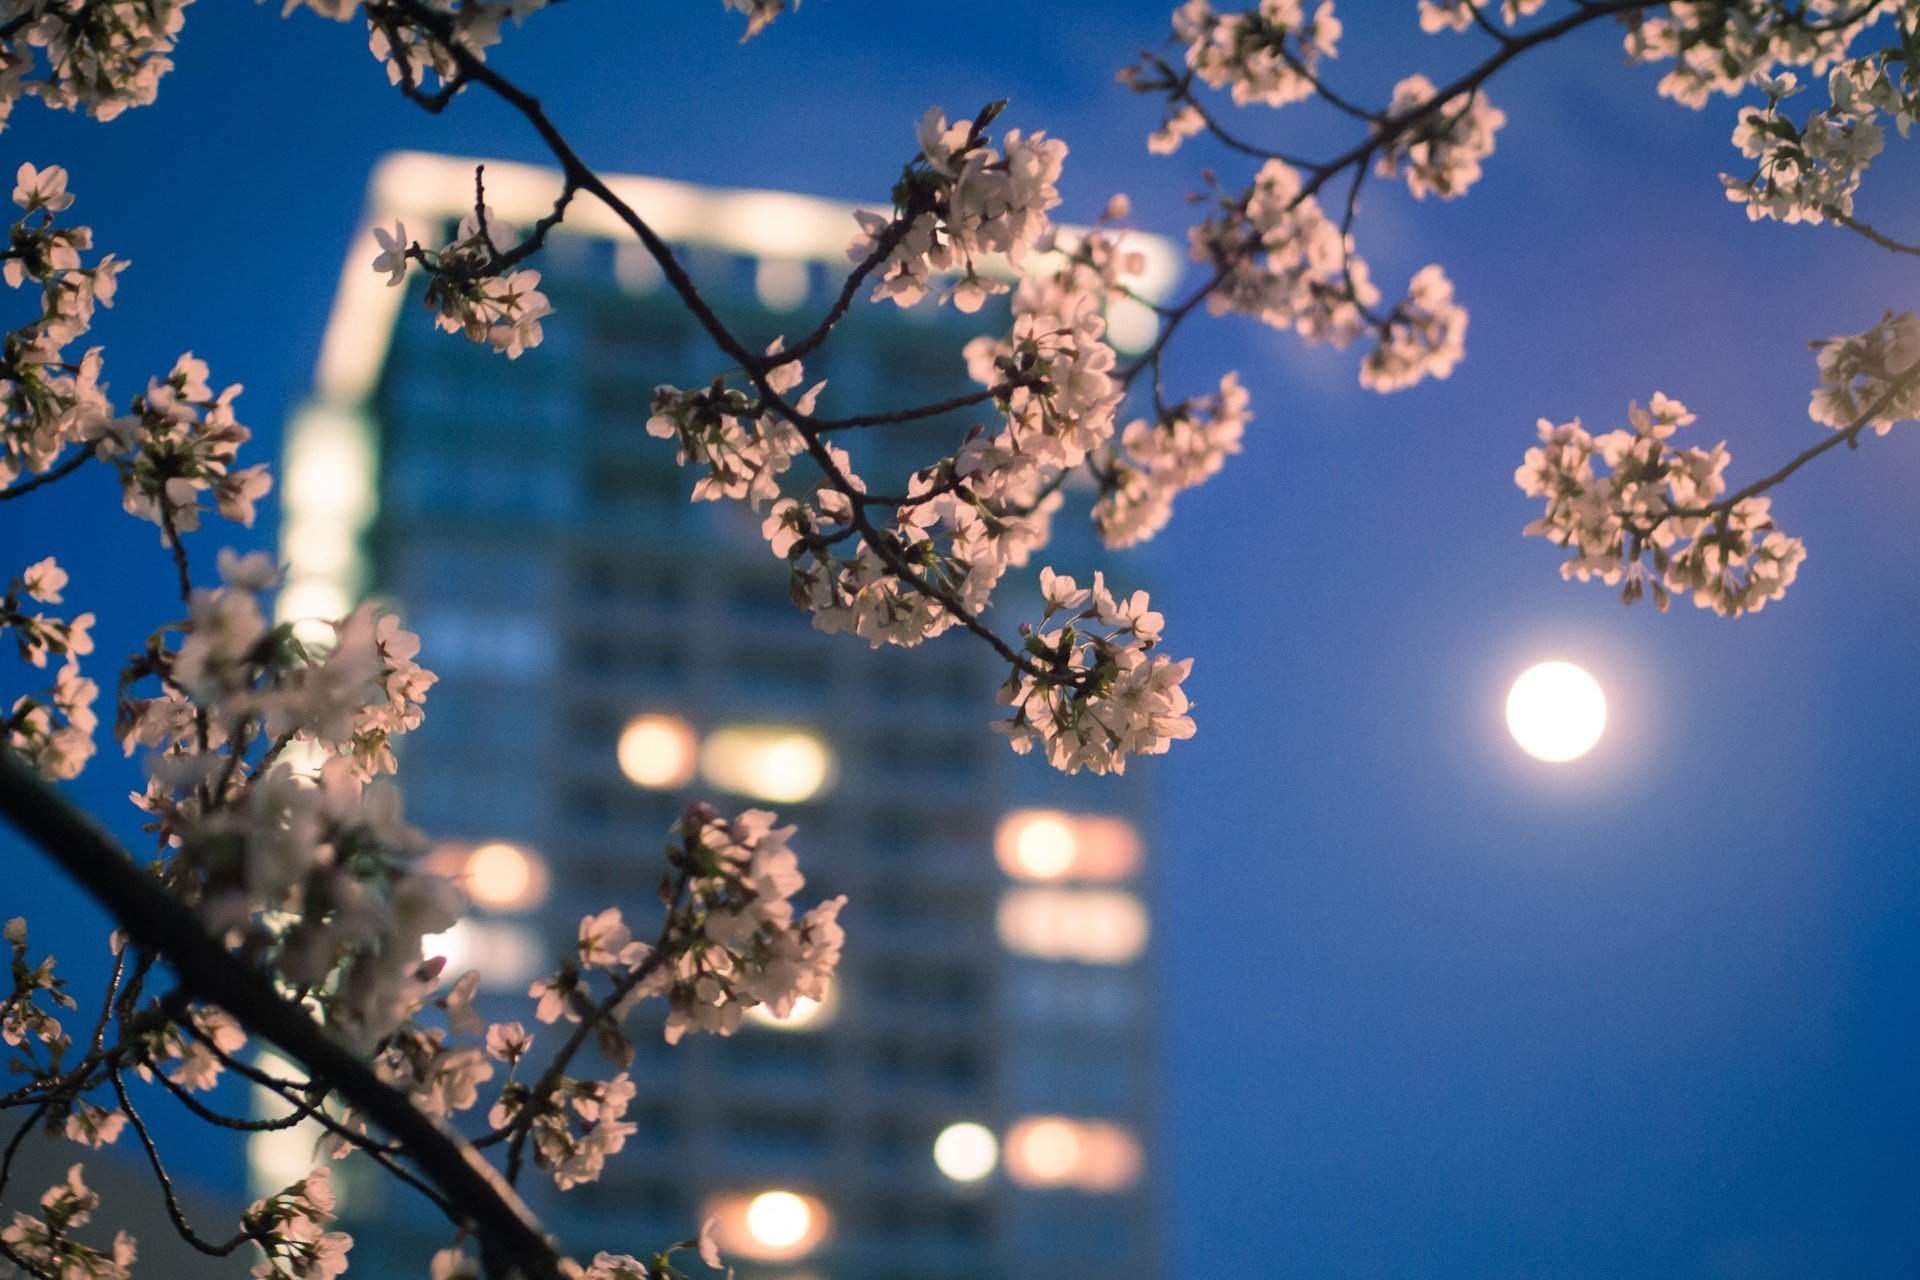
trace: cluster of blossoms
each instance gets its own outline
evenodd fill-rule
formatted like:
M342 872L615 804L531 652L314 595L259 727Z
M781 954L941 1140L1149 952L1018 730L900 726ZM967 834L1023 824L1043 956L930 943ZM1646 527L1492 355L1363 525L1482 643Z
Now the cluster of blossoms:
M569 1262L567 1274L579 1280L689 1280L688 1273L675 1263L674 1254L693 1253L705 1267L719 1271L723 1266L716 1235L719 1218L709 1218L697 1238L680 1241L646 1260L629 1255L601 1251L585 1267ZM430 1280L483 1280L479 1260L462 1248L457 1246L435 1254L430 1270Z
M758 412L746 394L718 380L706 387L687 391L664 385L657 387L647 428L649 435L677 442L679 465L705 468L692 493L695 501L747 500L756 510L780 495L780 479L807 444L789 418L773 411ZM789 359L775 366L767 375L768 387L781 396L805 379L802 363ZM794 404L794 413L810 416L826 383L821 382L808 389ZM767 351L770 359L779 358L784 340L776 339Z
M775 1018L785 1018L800 999L823 1000L841 954L845 934L837 921L845 896L825 900L796 918L792 899L806 884L788 842L795 828L776 826L773 813L749 809L731 820L698 805L681 822L667 852L668 876L683 889L667 898L658 974L671 1008L664 1032L669 1044L691 1030L731 1035L748 1009L763 1005Z
M1862 174L1883 147L1887 121L1905 136L1919 111L1920 80L1912 69L1909 7L1883 3L1848 5L1836 1L1790 6L1763 0L1722 0L1664 5L1662 14L1628 14L1627 55L1633 62L1674 62L1659 84L1661 95L1698 109L1716 95L1734 97L1753 90L1767 98L1764 106L1747 106L1739 111L1732 143L1756 165L1747 176L1721 175L1730 199L1745 206L1749 218L1812 223L1850 219ZM1803 123L1796 123L1780 107L1805 89L1792 68L1803 68L1825 83L1827 104L1809 110ZM1855 42L1875 29L1890 14L1902 23L1895 45L1860 57L1848 56Z
M489 1056L515 1061L531 1046L523 1031L516 1037L504 1026L490 1029L487 1044L449 1042L451 1036L478 1035L483 1026L471 1006L479 981L479 971L469 971L457 979L447 994L432 1002L447 1012L448 1027L423 1027L410 1018L385 1038L375 1059L375 1070L383 1081L410 1094L419 1108L430 1115L451 1116L476 1106L480 1085L492 1079L495 1071ZM488 1049L498 1047L502 1052L490 1055Z
M451 242L439 251L426 251L410 239L404 222L397 222L391 232L377 227L374 234L381 250L372 263L374 270L388 272L390 286L400 287L412 263L418 261L431 278L422 300L442 331L463 333L469 340L488 345L512 359L539 345L543 337L542 321L553 309L539 289L540 272L525 269L500 272L503 251L494 238L496 230L489 210L482 206L461 221Z
M1051 273L1026 276L1012 297L1013 329L1006 339L977 338L965 348L970 376L990 392L1004 423L998 431L975 430L952 456L914 473L889 525L842 554L834 546L869 502L843 451L827 447L834 471L806 499L781 499L762 525L772 550L790 562L793 599L811 612L819 630L854 633L874 644L916 645L983 611L1008 569L1022 567L1050 535L1050 518L1060 501L1053 482L1110 440L1123 391L1115 374L1116 357L1106 338L1105 303L1122 275L1139 270L1140 262L1103 233L1091 235Z
M1164 618L1150 609L1147 593L1138 591L1124 601L1115 598L1097 573L1091 588L1081 588L1070 578L1042 569L1041 589L1046 608L1039 629L1023 625L1024 647L1033 670L1016 669L1000 690L1000 701L1014 713L997 727L1008 733L1014 750L1023 754L1039 745L1055 767L1065 772L1122 773L1130 756L1165 753L1172 741L1194 735L1188 700L1181 686L1191 669L1191 659L1176 661L1153 651L1159 642Z
M751 809L730 820L697 805L676 825L662 882L663 924L655 946L636 941L617 907L583 918L576 941L555 972L536 980L530 988L540 1023L583 1022L579 1035L597 1031L601 1055L624 1067L634 1052L621 1023L642 1000L663 996L670 1006L663 1033L670 1044L694 1030L729 1035L739 1027L745 1011L761 1005L784 1017L799 999L824 999L845 939L837 918L845 898L835 898L797 916L791 900L805 885L787 841L793 828L775 826L773 814ZM523 1026L498 1024L486 1031L486 1055L510 1067L489 1119L498 1132L530 1136L536 1161L563 1190L595 1179L636 1128L624 1118L636 1088L624 1071L605 1080L567 1076L565 1055L532 1086L511 1077L532 1043ZM474 1086L492 1076L491 1065L453 1056L437 1033L415 1033L404 1052L393 1054L393 1074L419 1094L428 1080L450 1111L473 1105ZM595 995L595 974L606 978L607 990Z
M1122 392L1101 311L1119 276L1139 265L1104 235L1093 235L1050 274L1025 277L1012 298L1013 330L1007 339L977 338L966 349L970 376L991 392L1004 421L999 431L975 430L954 455L912 475L890 524L845 553L835 551L839 528L853 528L865 488L850 472L844 485L829 478L806 500L785 499L775 505L762 527L774 552L790 561L793 599L813 612L816 628L854 633L874 644L918 645L984 610L1007 570L1022 567L1049 536L1058 479L1111 440ZM845 471L845 454L829 449L837 470Z
M0 597L0 633L11 631L22 659L43 669L51 658L63 658L51 687L19 698L5 715L0 715L0 739L49 778L64 779L76 776L93 754L97 718L93 708L98 692L95 682L81 674L78 658L92 652L92 613L83 613L69 620L30 610L27 602L61 604L68 576L51 557L28 567Z
M0 101L0 128L22 96L38 97L49 108L84 111L98 119L108 121L130 107L146 105L155 100L159 81L173 67L172 54L189 0L92 0L86 4L65 0L6 0L0 11Z
M398 791L382 775L394 769L391 740L418 725L432 675L417 664L418 639L370 604L332 625L333 643L317 650L296 638L292 624L269 625L258 598L277 578L265 556L221 554L222 587L194 590L175 644L162 631L123 676L117 730L125 749L155 748L144 804L164 848L174 853L166 871L174 888L218 931L273 959L277 974L294 989L311 992L330 1025L356 1043L370 1043L396 1024L419 994L420 938L451 926L462 906L450 882L408 866L425 841L400 818ZM134 692L148 678L160 686L150 697Z
M1008 290L1004 280L979 274L984 256L1001 254L1015 268L1043 241L1051 225L1047 213L1061 202L1056 185L1068 150L1065 143L1039 132L1008 131L997 150L984 134L1002 104L994 104L973 121L950 122L938 107L930 108L918 127L919 153L906 168L894 192L895 209L890 217L863 211L857 215L861 231L848 246L848 259L860 264L882 254L874 300L891 298L900 306L913 306L929 292L934 274L956 276L943 297L965 313L977 310L988 296Z
M234 419L231 404L242 388L233 384L216 395L207 381L208 366L188 353L182 356L166 379L152 379L144 393L133 400L129 414L102 423L96 454L113 464L121 475L124 506L129 513L175 533L198 529L201 517L200 495L210 493L221 516L250 527L257 503L272 486L265 463L237 469L232 465L239 447L252 437L250 431Z
M1690 107L1700 108L1715 94L1732 97L1771 78L1781 66L1806 66L1822 71L1843 59L1854 39L1893 7L1885 4L1851 5L1832 0L1789 6L1773 0L1683 0L1663 6L1658 14L1634 10L1622 16L1629 29L1624 41L1628 59L1634 63L1674 62L1658 84L1661 95Z
M66 348L90 329L97 306L111 306L124 263L108 255L88 267L81 256L93 247L89 228L56 226L53 218L73 205L64 169L23 164L18 171L12 200L26 212L13 224L4 258L4 278L9 288L35 287L41 292L39 317L0 338L0 488L21 475L49 470L68 446L92 442L113 415L100 381L101 361L97 347L76 361L68 358Z
M1791 71L1761 83L1770 97L1766 106L1742 108L1733 136L1733 144L1757 165L1746 178L1722 175L1728 198L1745 206L1749 219L1818 223L1837 216L1852 216L1854 197L1865 169L1884 147L1884 134L1876 119L1881 112L1893 113L1903 134L1913 121L1909 105L1877 57L1846 63L1829 73L1830 107L1811 113L1803 127L1779 110L1781 102L1801 90Z
M54 974L55 960L49 955L35 964L28 964L27 924L24 918L14 917L4 927L4 937L11 952L11 988L0 1008L0 1040L11 1047L44 1045L57 1061L72 1042L51 1008L75 1009L77 1004L65 989L65 982Z
M1505 124L1506 116L1477 91L1441 103L1436 88L1426 76L1417 74L1401 80L1395 88L1386 121L1395 127L1380 126L1384 138L1374 170L1385 178L1404 173L1410 192L1419 200L1433 193L1447 200L1463 193L1482 176L1482 162L1494 152L1494 134Z
M1362 385L1382 393L1408 389L1428 377L1446 379L1465 354L1464 340L1468 318L1466 310L1455 302L1453 285L1440 266L1431 263L1414 274L1406 297L1396 304L1377 333L1376 344L1363 361L1360 376Z
M52 1187L41 1197L39 1216L16 1210L11 1223L0 1230L0 1252L37 1274L68 1280L129 1280L136 1253L135 1240L124 1231L117 1232L110 1247L103 1250L72 1238L73 1231L86 1225L99 1205L99 1195L84 1184L81 1164L71 1165L65 1181Z
M434 17L434 30L424 30L412 17L385 3L366 3L372 55L385 65L390 83L416 88L425 86L430 76L444 88L460 84L459 63L453 48L484 61L486 50L501 42L503 25L510 19L516 26L547 5L551 0L421 0ZM350 19L361 6L363 0L289 0L288 10L303 4L324 17L342 21Z
M1233 372L1222 377L1217 394L1183 401L1160 412L1153 421L1139 419L1126 426L1118 445L1095 468L1103 489L1092 513L1097 528L1107 546L1124 549L1150 539L1170 521L1175 495L1200 484L1218 472L1229 454L1237 454L1250 415L1248 394Z
M1415 275L1407 295L1384 317L1372 310L1381 298L1363 259L1354 253L1350 234L1329 218L1296 169L1281 160L1266 161L1246 196L1220 200L1220 215L1196 225L1190 233L1192 259L1214 268L1219 278L1207 297L1211 312L1248 314L1276 327L1292 328L1308 343L1328 343L1343 349L1360 335L1372 333L1377 347L1361 365L1361 384L1382 392L1407 388L1428 377L1446 378L1463 355L1467 312L1454 301L1452 286L1439 266L1430 264Z
M16 1071L37 1070L44 1050L46 1072L55 1076L62 1070L73 1043L54 1011L77 1009L77 1004L55 972L55 959L49 955L29 964L27 921L21 916L7 921L2 934L10 951L10 987L0 1000L0 1042L19 1052L9 1055L9 1066ZM44 1129L93 1149L115 1142L127 1122L124 1113L111 1111L80 1097L76 1091L53 1091L39 1101Z
M530 1130L536 1162L550 1172L556 1186L561 1192L600 1179L607 1159L620 1151L638 1126L622 1118L637 1089L624 1071L604 1080L561 1077L543 1100L542 1108L530 1113ZM515 1086L505 1090L489 1116L496 1129L507 1129L522 1121L522 1111L517 1105L526 1096Z
M792 407L776 399L804 383L804 370L777 339L768 350L758 397L719 378L703 389L657 388L648 431L678 444L680 463L704 470L693 491L696 500L734 499L766 512L761 529L775 555L789 561L792 598L823 632L853 632L872 643L911 646L978 618L1009 570L1022 568L1048 539L1064 476L1087 465L1135 475L1102 523L1133 527L1132 542L1150 535L1151 508L1207 475L1235 445L1225 421L1200 426L1198 416L1135 435L1131 462L1114 459L1115 417L1125 392L1104 313L1144 268L1144 258L1111 231L1091 231L1063 250L1043 217L1056 164L1026 230L1013 230L1005 204L945 243L985 244L1015 257L1015 241L1051 251L1048 267L1024 273L1010 301L1012 329L1004 338L978 337L965 348L968 370L1000 413L1000 426L973 430L954 453L912 474L899 497L871 497L847 454L818 433L813 410L824 384L815 384ZM992 109L971 125L949 126L936 112L923 122L920 156L908 170L908 188L922 175L996 173L994 154L978 140ZM968 308L987 286L976 277L971 251L939 261L919 257L881 285L884 296L900 297L901 287L925 293L935 269L963 274L948 300ZM896 222L863 221L875 244L928 216L944 227L956 208L987 208L944 187L932 213L913 214L917 195L904 194ZM782 478L802 452L815 458L821 474L812 492L783 493ZM1075 697L1097 706L1104 694L1063 667L1056 674L1080 684ZM1079 767L1085 753L1076 745L1047 757ZM1230 417L1244 422L1244 393L1236 387ZM1051 734L1056 719L1035 720L1034 733ZM1115 200L1109 214L1124 217L1125 200ZM871 518L877 507L892 512L883 523Z
M693 1252L705 1267L718 1271L723 1265L716 1236L719 1220L716 1216L707 1220L697 1238L680 1242L646 1263L631 1256L600 1252L582 1273L581 1280L687 1280L687 1274L672 1262L673 1254L677 1252Z
M331 1169L323 1165L279 1193L257 1200L246 1212L243 1223L250 1236L259 1243L267 1256L251 1270L255 1280L331 1280L347 1271L347 1254L353 1243L348 1233L325 1229L336 1220L336 1201L330 1185Z
M247 525L252 522L256 502L270 489L266 466L234 467L235 455L251 433L233 417L232 402L241 389L233 385L216 395L208 384L206 363L184 354L166 379L153 379L124 415L115 415L100 379L102 363L98 347L73 362L65 349L90 328L96 306L111 304L123 264L108 255L89 268L80 256L93 245L90 229L56 227L53 216L72 207L66 172L58 167L39 168L21 165L13 198L26 212L14 226L4 274L10 287L37 286L42 292L41 317L0 340L0 486L23 474L48 472L71 444L88 448L118 470L127 511L175 533L199 527L201 494L210 494L222 515Z
M1369 309L1380 300L1379 290L1372 284L1366 262L1354 253L1351 236L1326 214L1314 193L1305 188L1298 170L1278 159L1265 162L1245 196L1220 199L1220 214L1190 229L1190 257L1196 262L1214 267L1220 278L1208 294L1208 310L1217 315L1230 312L1252 316L1277 328L1292 328L1309 343L1327 342L1343 349L1371 325Z
M153 1080L157 1073L186 1092L206 1092L214 1089L225 1069L226 1060L241 1051L248 1039L232 1016L215 1007L194 1004L182 1018L154 1029L143 1037L138 1072L143 1080Z
M1525 530L1575 552L1562 566L1563 578L1623 583L1622 597L1628 604L1650 593L1663 610L1675 594L1692 593L1696 605L1730 616L1758 610L1789 587L1805 554L1803 544L1776 529L1766 497L1749 497L1733 503L1720 503L1729 456L1725 447L1674 449L1667 442L1676 429L1696 419L1680 402L1657 392L1647 408L1629 407L1630 427L1593 436L1576 422L1557 425L1543 419L1539 424L1540 446L1530 449L1515 481L1527 495L1547 500L1545 514Z
M1810 416L1816 421L1842 431L1863 423L1880 435L1886 435L1896 422L1920 418L1920 320L1913 313L1889 313L1875 327L1859 335L1830 339L1818 344L1818 367L1820 383L1811 396Z
M777 1017L785 1017L798 999L824 999L845 937L836 919L846 899L833 898L796 917L792 899L806 884L788 842L795 828L776 826L773 813L749 809L731 820L697 804L676 824L661 888L664 922L656 947L635 941L620 912L614 908L582 920L578 941L558 972L533 983L539 1021L579 1020L593 1004L587 997L587 976L601 970L611 975L618 995L609 1008L616 1020L641 1000L664 995L671 1006L664 1033L670 1044L692 1030L731 1035L747 1010L764 1004Z
M1419 20L1422 30L1430 34L1448 30L1456 32L1465 31L1483 17L1490 0L1419 0ZM1545 0L1500 0L1501 19L1510 27L1544 7Z
M1261 0L1255 9L1240 13L1218 14L1207 0L1188 0L1173 12L1174 40L1185 46L1185 61L1196 77L1213 89L1229 89L1236 105L1261 104L1277 107L1309 98L1316 93L1316 74L1321 60L1335 57L1342 28L1330 0L1322 0L1309 17L1304 0Z

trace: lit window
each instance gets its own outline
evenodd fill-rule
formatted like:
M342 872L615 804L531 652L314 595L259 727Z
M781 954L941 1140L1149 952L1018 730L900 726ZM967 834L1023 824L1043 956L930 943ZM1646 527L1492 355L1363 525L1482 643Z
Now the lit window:
M535 906L544 898L548 885L548 874L544 863L536 854L506 842L490 842L474 848L464 861L464 886L474 902L483 907L503 911L523 911Z
M722 1253L754 1261L789 1261L806 1256L824 1240L830 1229L830 1216L824 1204L815 1198L782 1189L772 1189L753 1194L718 1195L708 1202L705 1216L717 1219L716 1238Z
M1077 843L1073 827L1067 815L1050 811L1024 810L1009 815L1000 823L996 836L996 853L1002 868L1011 876L1023 879L1048 880L1063 877L1074 864Z
M1140 1145L1130 1130L1110 1122L1067 1119L1062 1117L1034 1117L1017 1122L1009 1132L1006 1151L1009 1175L1021 1185L1036 1188L1073 1188L1086 1191L1109 1192L1127 1189L1139 1180L1143 1162Z
M991 1174L998 1161L998 1143L992 1131L977 1123L963 1122L948 1126L937 1137L933 1147L934 1161L943 1175L956 1182L977 1182Z
M1003 870L1011 877L1028 880L1082 879L1111 881L1126 878L1138 868L1141 846L1133 826L1124 820L1106 815L1070 814L1052 810L1027 809L1012 811L1002 819L996 833L996 856Z
M738 726L721 729L708 736L700 755L701 770L711 785L766 801L790 803L811 799L829 783L833 767L832 754L820 738L803 730L776 726Z
M1003 945L1017 953L1047 960L1068 960L1104 964L1125 964L1138 958L1146 947L1149 930L1147 912L1137 896L1120 891L1019 888L1002 895L997 915L998 932Z
M776 1017L766 1005L757 1005L746 1012L747 1019L762 1026L781 1031L812 1031L821 1029L831 1023L838 1008L837 986L829 985L824 999L818 1001L805 997L798 998L785 1018Z
M622 772L637 785L653 789L671 789L683 786L693 779L697 746L691 727L682 718L666 715L643 715L632 720L623 731L617 747L617 757Z

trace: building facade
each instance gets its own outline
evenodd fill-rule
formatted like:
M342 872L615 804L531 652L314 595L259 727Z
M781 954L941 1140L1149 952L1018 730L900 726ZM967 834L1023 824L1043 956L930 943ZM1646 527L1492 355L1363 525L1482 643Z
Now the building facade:
M640 249L581 202L537 262L555 308L542 345L514 362L442 332L367 265L376 251L365 232L349 254L312 396L289 426L284 480L285 616L334 616L364 595L386 598L423 637L423 661L441 677L403 754L409 820L442 841L433 855L467 880L477 913L441 945L505 1000L550 966L586 913L619 904L645 938L666 830L691 800L771 808L793 824L809 895L847 894L848 945L832 998L789 1019L667 1047L636 1014L635 1135L601 1182L564 1195L529 1193L571 1247L645 1253L720 1214L723 1246L741 1275L839 1280L995 1280L1041 1272L1057 1280L1157 1274L1152 1149L1155 1038L1142 896L1144 779L1061 779L989 730L1000 662L972 638L954 633L910 652L819 633L789 600L785 572L739 504L688 502L692 478L644 428L655 384L699 385L723 365ZM809 328L843 271L851 208L808 198L620 178L734 330L760 343ZM924 308L857 308L807 370L830 381L823 411L915 405L966 390L958 346L998 320ZM421 243L441 243L472 202L473 161L413 154L392 157L375 173L366 226L403 220ZM444 1230L421 1206L348 1180L357 1273L412 1274ZM953 422L854 442L862 473L899 476L936 456ZM488 201L502 222L527 224L549 205L555 174L488 162ZM1062 513L1049 563L1092 566L1083 500ZM1172 282L1173 255L1151 241L1149 291ZM1151 337L1151 312L1115 317L1117 340ZM263 1138L254 1155L266 1167L289 1154Z

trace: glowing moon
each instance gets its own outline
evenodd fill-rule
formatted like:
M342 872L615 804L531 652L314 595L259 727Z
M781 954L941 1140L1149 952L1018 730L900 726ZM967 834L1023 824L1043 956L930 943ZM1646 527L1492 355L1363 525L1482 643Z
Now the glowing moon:
M1607 719L1606 699L1598 682L1586 670L1565 661L1548 661L1529 668L1516 680L1507 698L1506 715L1509 730L1522 749L1540 760L1557 763L1568 762L1586 754L1601 738Z

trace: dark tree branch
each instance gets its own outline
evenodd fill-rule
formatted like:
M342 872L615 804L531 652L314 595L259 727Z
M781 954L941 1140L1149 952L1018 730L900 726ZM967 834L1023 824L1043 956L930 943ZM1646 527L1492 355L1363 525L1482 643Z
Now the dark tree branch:
M1920 246L1904 243L1884 234L1871 225L1838 210L1829 208L1825 212L1832 221L1859 234L1872 243L1884 249L1905 255L1920 256Z
M171 1178L144 1121L130 1099L118 1070L109 1073L112 1087L122 1110L132 1124L164 1197L167 1214L178 1235L197 1251L215 1257L229 1256L252 1238L245 1230L219 1244L212 1243L199 1234L188 1221L178 1201Z
M419 1110L406 1095L382 1082L365 1060L322 1030L302 1008L281 996L265 975L233 955L203 928L194 913L137 864L91 816L80 810L9 750L0 747L0 812L109 912L132 941L165 959L177 974L183 990L228 1012L251 1034L276 1046L317 1079L324 1079L348 1103L398 1140L425 1176L499 1252L530 1280L563 1280L562 1256L523 1202L472 1147L441 1122Z
M1853 422L1797 455L1776 471L1705 507L1677 509L1667 513L1662 519L1712 517L1728 514L1740 503L1764 493L1782 483L1804 466L1826 453L1841 446L1854 447L1860 436L1898 400L1920 384L1920 362L1889 380L1885 389Z
M84 448L58 466L39 475L26 479L0 491L0 501L12 500L71 475L95 455L90 448Z

